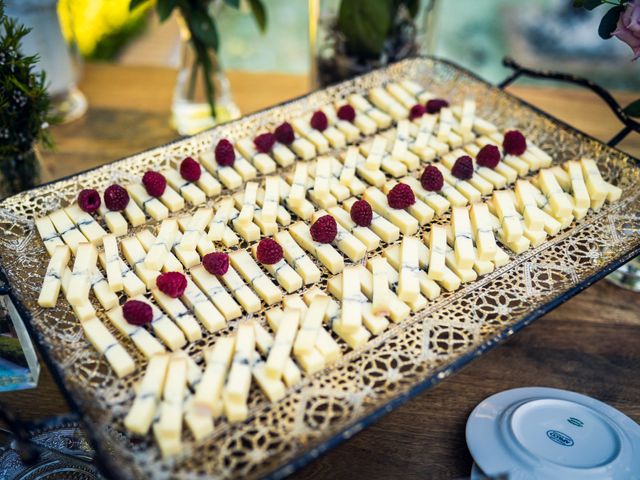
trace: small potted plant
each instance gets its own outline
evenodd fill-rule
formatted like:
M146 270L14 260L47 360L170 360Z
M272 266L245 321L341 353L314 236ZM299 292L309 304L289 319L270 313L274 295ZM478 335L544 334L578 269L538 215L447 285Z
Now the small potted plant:
M44 73L34 73L34 67L38 60L38 56L24 56L21 51L21 41L29 33L29 29L20 25L13 19L5 15L4 2L0 0L0 199L37 185L41 179L38 145L50 146L51 142L48 133L48 126L52 120L49 114L50 101L46 91Z

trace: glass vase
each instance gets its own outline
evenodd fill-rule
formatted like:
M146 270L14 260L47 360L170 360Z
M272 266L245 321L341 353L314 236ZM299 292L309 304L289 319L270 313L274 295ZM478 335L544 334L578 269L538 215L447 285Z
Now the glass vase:
M612 273L607 278L610 282L620 287L636 292L640 292L640 256L635 258Z
M180 62L172 105L172 126L182 135L192 135L210 128L218 124L227 122L240 117L240 112L233 100L228 80L222 68L218 54L213 49L207 49L210 63L213 67L209 77L214 89L215 115L212 115L212 110L207 98L206 73L197 58L196 53L190 41L191 35L183 19L179 18L180 31L181 37Z
M367 53L358 52L350 45L349 36L339 28L339 13L342 4L351 0L309 0L309 37L311 60L311 79L314 86L318 88L344 80L408 57L420 54L432 54L435 47L435 22L438 0L418 0L417 15L413 16L403 5L395 11L395 18L390 19L388 32L381 49ZM366 19L367 12L359 12L359 16L372 25L381 20L380 14Z
M0 199L2 199L25 190L32 188L41 183L41 161L39 152L36 147L32 147L30 150L14 156L0 156Z

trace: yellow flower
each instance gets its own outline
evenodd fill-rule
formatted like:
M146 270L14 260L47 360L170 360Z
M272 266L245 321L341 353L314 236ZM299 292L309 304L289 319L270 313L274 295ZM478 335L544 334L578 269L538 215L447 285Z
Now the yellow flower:
M75 42L82 56L91 57L99 43L108 36L112 36L124 31L141 21L149 9L153 6L154 2L148 2L130 12L129 7L130 0L58 0L58 14L63 34L67 42Z

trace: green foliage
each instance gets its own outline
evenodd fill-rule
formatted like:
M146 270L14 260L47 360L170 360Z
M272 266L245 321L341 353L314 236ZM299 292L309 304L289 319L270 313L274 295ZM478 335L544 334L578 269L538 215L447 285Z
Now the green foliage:
M13 338L0 336L0 357L1 357L23 367L27 367L27 363L19 341L17 338Z
M212 80L213 66L208 54L209 48L217 52L220 42L215 19L210 13L209 9L210 1L206 0L156 0L156 11L161 21L165 21L173 12L177 8L185 21L191 34L191 42L196 54L196 65L203 68L208 102L212 113L215 119L215 87ZM266 29L267 21L266 11L261 0L248 0L249 6L259 28L263 33ZM224 0L225 5L238 9L240 8L240 0ZM131 0L130 11L150 0Z
M598 29L598 33L600 37L606 40L612 37L612 32L616 29L617 23L621 13L624 11L624 7L620 6L615 6L610 9L607 12L602 18Z
M394 22L398 16L400 9L405 9L410 18L414 18L419 12L420 0L341 0L338 16L337 27L340 33L344 36L348 53L363 58L376 58L382 54L385 44L394 27Z
M640 99L634 101L626 107L624 108L624 112L628 115L632 117L640 117Z
M20 46L22 39L31 31L4 14L4 1L0 0L0 158L16 158L30 150L34 143L41 141L48 147L51 143L45 127L53 120L49 116L50 101L46 91L44 73L34 73L34 67L38 60L38 56L26 56L21 53Z

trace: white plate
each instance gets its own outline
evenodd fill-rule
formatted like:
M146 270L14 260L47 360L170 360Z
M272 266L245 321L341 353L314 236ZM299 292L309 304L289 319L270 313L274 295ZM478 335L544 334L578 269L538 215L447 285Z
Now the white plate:
M488 397L476 407L468 419L466 429L466 440L472 456L480 469L489 476L508 474L508 478L522 480L543 478L548 480L599 479L640 479L640 426L616 409L590 397L567 391L549 388L532 387L509 390Z

